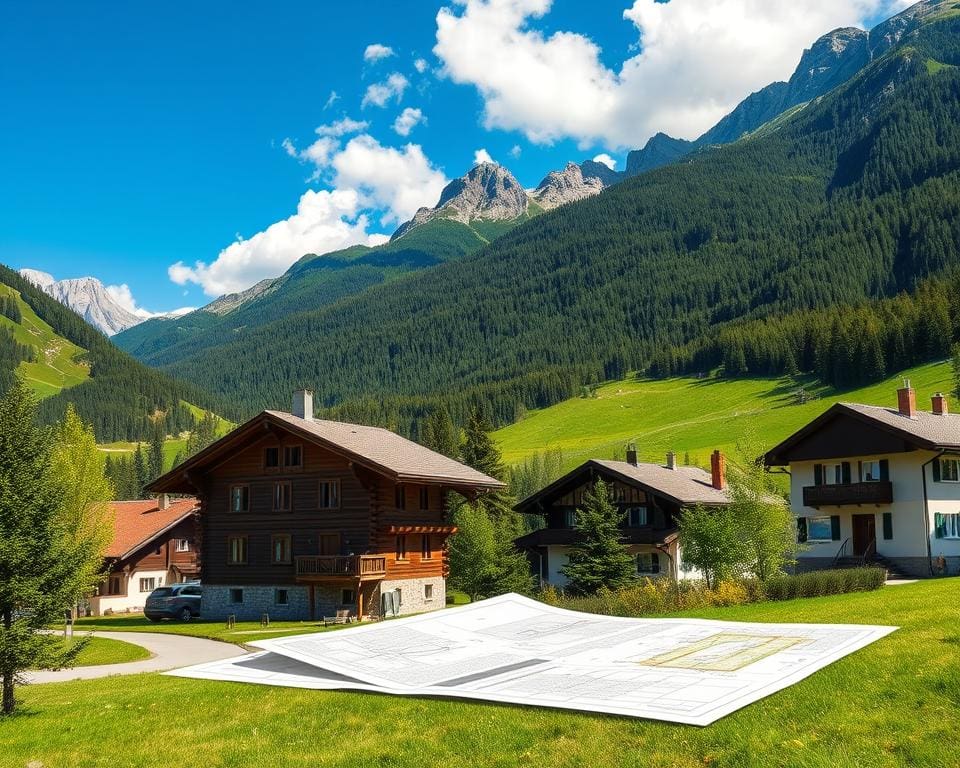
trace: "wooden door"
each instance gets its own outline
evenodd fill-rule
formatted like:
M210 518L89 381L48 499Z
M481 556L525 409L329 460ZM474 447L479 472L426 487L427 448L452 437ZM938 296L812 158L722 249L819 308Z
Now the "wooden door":
M856 514L852 516L853 538L853 555L860 557L867 553L868 548L875 543L876 536L875 523L875 515L871 514Z

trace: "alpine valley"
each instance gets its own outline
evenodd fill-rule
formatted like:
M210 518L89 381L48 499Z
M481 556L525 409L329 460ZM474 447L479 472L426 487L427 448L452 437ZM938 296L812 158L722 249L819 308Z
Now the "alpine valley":
M874 380L925 360L941 358L960 332L960 310L952 283L960 257L960 12L954 0L926 0L869 31L842 28L821 37L804 54L792 78L754 93L698 140L689 142L659 134L630 156L623 174L590 160L549 174L535 190L525 190L506 168L485 162L449 184L433 208L423 208L384 245L305 255L284 274L181 317L150 319L121 331L112 340L134 358L186 383L193 402L214 404L237 417L285 404L292 389L309 384L325 413L344 419L388 425L415 436L425 415L441 405L461 424L470 408L480 403L499 425L579 393L583 387L638 371L661 375L719 370L727 376L811 372L830 380L841 348L855 363L856 378Z

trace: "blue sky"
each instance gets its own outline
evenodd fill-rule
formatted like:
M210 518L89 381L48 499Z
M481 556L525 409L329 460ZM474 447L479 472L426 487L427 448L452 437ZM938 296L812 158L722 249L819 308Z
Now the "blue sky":
M217 294L278 274L305 251L378 241L419 205L432 205L442 183L467 171L481 148L532 187L551 169L606 153L622 168L627 150L640 145L657 129L694 138L750 92L775 79L788 77L805 46L834 26L868 23L905 5L897 0L593 0L470 0L466 2L292 2L112 3L92 2L6 3L0 13L0 169L0 262L48 271L59 278L93 275L112 285L127 285L138 304L156 312L204 304Z

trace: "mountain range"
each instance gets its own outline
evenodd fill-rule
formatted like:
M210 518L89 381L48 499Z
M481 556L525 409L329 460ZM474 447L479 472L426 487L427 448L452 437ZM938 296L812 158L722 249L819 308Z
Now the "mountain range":
M176 317L192 310L188 309L170 313L156 314L142 310L131 311L119 303L109 292L105 285L98 279L91 277L57 280L49 273L27 268L19 270L22 276L52 297L76 312L85 320L108 336L112 336L136 325L152 317Z

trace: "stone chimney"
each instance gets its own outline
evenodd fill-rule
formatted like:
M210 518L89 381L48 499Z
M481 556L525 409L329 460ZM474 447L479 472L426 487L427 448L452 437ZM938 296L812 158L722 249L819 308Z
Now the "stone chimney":
M294 392L293 398L292 415L307 420L312 420L314 416L313 399L313 394L312 390L302 389Z
M942 393L938 392L932 398L932 414L944 416L949 414L948 406L946 397Z
M723 490L726 488L725 465L725 457L719 450L715 450L711 456L711 483L714 488L718 490Z
M898 400L898 411L901 415L912 419L916 417L916 396L915 391L911 386L909 379L905 379L903 383L903 387L897 390Z
M675 452L672 451L667 453L666 458L666 467L671 470L677 470L677 457Z
M159 510L165 510L169 508L170 504L169 496L165 492L158 495L157 504Z
M626 449L626 462L634 466L637 466L638 462L637 448L635 443L629 443Z

